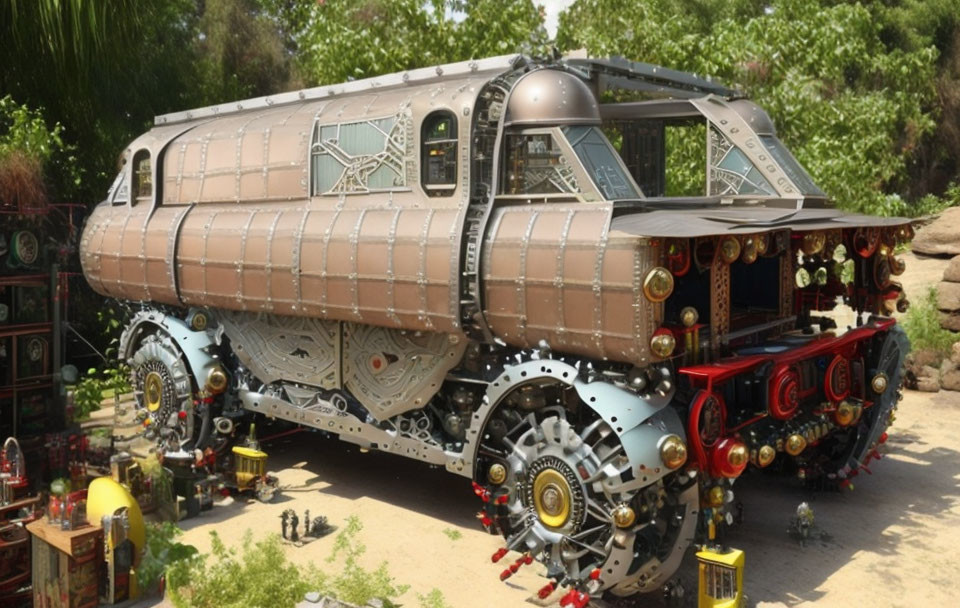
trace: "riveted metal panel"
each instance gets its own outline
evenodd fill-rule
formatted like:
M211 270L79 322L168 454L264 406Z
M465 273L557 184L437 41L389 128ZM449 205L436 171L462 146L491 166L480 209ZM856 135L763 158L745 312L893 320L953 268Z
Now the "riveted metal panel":
M662 305L650 303L642 296L642 280L648 270L659 264L660 250L658 242L608 231L612 208L609 204L564 203L500 207L494 211L484 246L482 266L484 281L484 313L492 332L507 343L521 347L535 347L543 340L553 348L594 357L644 364L650 360L648 339L662 317Z

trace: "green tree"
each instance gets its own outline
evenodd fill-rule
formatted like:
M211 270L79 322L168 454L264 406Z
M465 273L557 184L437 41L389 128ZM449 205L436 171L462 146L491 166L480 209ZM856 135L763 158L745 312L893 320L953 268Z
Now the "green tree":
M116 0L109 2L85 0L8 0L0 4L0 58L0 89L32 107L42 107L46 120L63 124L62 139L77 149L78 174L65 181L60 173L52 174L53 195L65 201L99 202L116 172L118 155L128 142L151 126L154 115L251 95L263 95L287 88L291 61L277 26L256 0Z
M544 48L546 35L542 27L543 16L531 0L353 0L304 3L293 0L264 0L284 31L290 32L297 63L304 80L309 85L328 84L443 63Z
M887 214L910 212L901 195L918 144L934 131L936 98L934 83L938 50L925 36L918 35L898 46L883 39L889 19L884 3L865 5L821 0L775 0L769 4L747 0L649 0L640 4L623 0L579 0L561 17L557 43L563 49L587 48L593 55L617 55L717 77L746 92L770 113L778 127L778 133L825 191L843 208Z

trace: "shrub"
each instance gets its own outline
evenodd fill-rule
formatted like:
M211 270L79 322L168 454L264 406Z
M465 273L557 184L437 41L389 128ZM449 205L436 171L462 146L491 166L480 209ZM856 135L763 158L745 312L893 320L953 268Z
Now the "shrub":
M193 546L180 543L174 540L183 533L175 524L168 522L148 523L146 530L146 545L137 572L137 581L142 594L152 594L157 588L161 576L170 565L179 561L188 559L197 554L198 550Z
M210 556L198 555L172 563L167 569L167 581L171 599L178 608L284 607L293 606L302 600L307 592L315 591L342 601L362 606L375 599L380 601L385 608L398 608L396 600L408 590L408 586L397 584L389 574L387 561L382 562L373 570L366 569L358 562L367 549L356 538L362 528L359 518L352 515L335 539L332 551L326 562L338 564L339 572L330 576L312 566L300 567L288 561L279 536L274 534L255 542L249 529L244 535L240 549L228 549L216 532L211 532L212 548ZM435 588L425 595L417 594L422 608L449 608L441 592Z
M912 303L902 322L904 328L911 343L911 349L915 351L926 349L931 349L943 354L949 353L952 345L958 338L956 334L940 327L940 315L937 305L937 292L935 287L930 287L925 295Z

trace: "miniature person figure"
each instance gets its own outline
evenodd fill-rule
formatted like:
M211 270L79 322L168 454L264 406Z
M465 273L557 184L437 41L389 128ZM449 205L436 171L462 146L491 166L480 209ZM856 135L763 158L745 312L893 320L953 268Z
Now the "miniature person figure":
M298 529L299 519L295 512L291 510L291 531L289 540L296 543L299 539Z
M304 536L307 537L312 535L310 515L309 509L306 509L304 517Z
M282 537L287 540L287 529L288 525L289 509L284 511L281 516Z

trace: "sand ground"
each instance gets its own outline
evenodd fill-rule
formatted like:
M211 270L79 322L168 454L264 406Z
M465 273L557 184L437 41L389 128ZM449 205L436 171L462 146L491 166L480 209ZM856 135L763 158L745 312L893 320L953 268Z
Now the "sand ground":
M731 530L730 545L746 550L745 589L751 605L767 608L778 606L820 606L935 607L960 605L960 558L955 547L960 546L960 393L905 393L882 460L871 465L872 474L857 477L853 492L810 493L797 480L757 474L744 476L736 485L737 497L744 505L744 523ZM285 491L272 505L238 500L183 522L184 540L206 551L213 529L229 544L238 543L248 528L257 537L280 532L280 513L289 508L327 516L332 524L341 526L350 515L357 515L364 526L359 539L367 546L366 561L372 566L385 560L397 581L411 586L403 604L417 606L416 594L440 588L449 604L458 608L523 605L545 583L534 564L503 584L497 577L504 566L492 564L489 556L501 546L499 538L484 534L474 517L479 505L468 480L402 458L360 450L312 432L303 432L265 444ZM824 536L802 547L786 533L788 525L800 501L809 501L815 512L817 529ZM916 299L916 288L937 281L945 262L909 259L905 281ZM286 549L291 561L312 562L323 568L334 542L331 535L304 546ZM689 554L680 572L687 583L688 604L694 605L695 560ZM648 596L624 602L622 606L662 606L660 597Z

